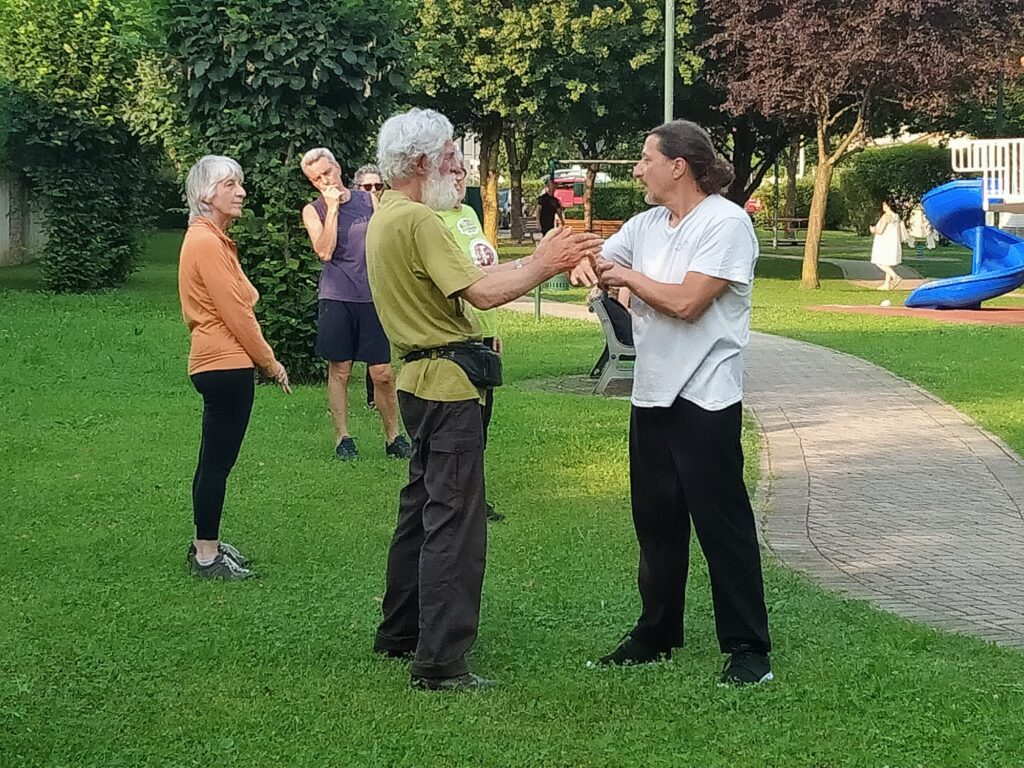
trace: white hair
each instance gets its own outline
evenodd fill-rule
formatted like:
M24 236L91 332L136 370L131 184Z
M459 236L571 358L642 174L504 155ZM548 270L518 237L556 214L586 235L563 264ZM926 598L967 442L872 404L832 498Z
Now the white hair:
M321 158L327 158L332 165L340 166L332 152L328 148L319 147L307 151L303 156L300 163L301 167L304 172L314 163Z
M212 213L212 208L209 202L219 184L226 179L232 178L240 183L244 182L244 174L238 162L228 156L206 155L199 159L188 172L186 180L186 195L190 211L189 223L199 217L209 217Z
M377 158L383 180L390 183L411 178L416 160L425 155L431 160L436 168L440 164L445 144L453 139L453 126L447 118L434 110L414 108L406 112L392 116L382 126L379 132Z
M380 170L375 164L367 164L360 167L355 173L354 177L356 184L361 183L362 178L368 175L376 175L380 178L381 174Z

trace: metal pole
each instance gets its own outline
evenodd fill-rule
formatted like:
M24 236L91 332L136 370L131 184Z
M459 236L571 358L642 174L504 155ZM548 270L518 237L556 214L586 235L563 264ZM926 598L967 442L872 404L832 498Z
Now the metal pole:
M674 38L675 16L674 0L665 0L665 51L664 74L664 122L671 122L674 118Z
M541 286L539 285L534 289L535 299L535 320L539 322L541 318Z
M774 175L773 224L773 231L772 244L773 250L777 250L778 246L779 207L780 202L779 181L779 160L777 155L774 165Z

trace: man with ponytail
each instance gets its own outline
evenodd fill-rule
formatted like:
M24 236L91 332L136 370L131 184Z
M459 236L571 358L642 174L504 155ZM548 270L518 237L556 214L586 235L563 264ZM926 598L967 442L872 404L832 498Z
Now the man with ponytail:
M644 184L649 210L630 219L603 247L602 256L591 265L583 261L573 272L574 283L630 289L636 354L630 428L631 511L640 548L639 585L642 607L640 618L614 651L600 659L599 665L644 664L668 659L684 642L683 618L691 522L708 563L720 650L729 655L720 679L723 684L757 684L771 679L770 646L759 549L753 513L743 479L743 456L741 447L743 351L748 341L752 282L759 245L746 212L719 194L733 179L733 168L716 154L708 133L692 122L677 120L658 127L648 135L633 175Z

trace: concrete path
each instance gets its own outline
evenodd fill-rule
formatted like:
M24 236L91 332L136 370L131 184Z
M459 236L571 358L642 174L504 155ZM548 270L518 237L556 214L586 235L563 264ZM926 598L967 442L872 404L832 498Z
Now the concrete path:
M876 266L865 260L836 258L827 257L820 260L838 267L842 270L844 279L854 283L861 287L876 287L884 280L884 273ZM899 265L894 269L903 280L896 290L907 291L914 290L926 281L916 270L904 263ZM763 252L762 255L767 258L777 258L795 261L803 261L802 255L790 254L769 253Z
M826 585L900 615L941 628L1024 648L1024 463L1012 450L947 404L871 363L817 346L764 334L754 334L747 356L746 403L752 407L767 442L763 480L762 532L767 545L782 561Z
M765 439L761 481L760 527L765 544L780 560L828 587L918 622L1024 648L1024 463L1012 450L947 404L870 363L825 348L755 332L747 352L746 404L753 409ZM594 318L583 306L544 301L543 316ZM508 306L516 311L533 312L532 302L522 301Z

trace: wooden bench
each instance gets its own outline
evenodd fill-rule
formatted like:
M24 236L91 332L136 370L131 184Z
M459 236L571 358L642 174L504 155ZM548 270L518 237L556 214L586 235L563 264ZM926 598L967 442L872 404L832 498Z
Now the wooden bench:
M619 220L604 220L594 219L590 231L593 232L603 239L606 239L620 230L624 222ZM584 221L580 219L566 219L564 224L575 232L585 232Z

